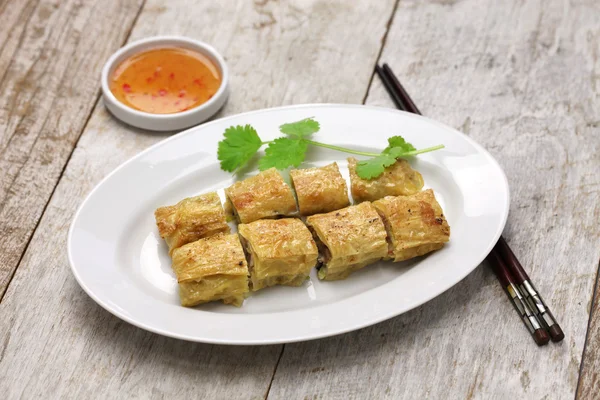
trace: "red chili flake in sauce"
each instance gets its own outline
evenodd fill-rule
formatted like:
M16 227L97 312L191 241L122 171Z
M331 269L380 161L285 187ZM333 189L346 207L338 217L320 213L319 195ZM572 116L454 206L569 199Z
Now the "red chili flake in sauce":
M178 48L161 48L138 53L133 55L122 63L115 71L112 77L111 90L120 102L134 109L160 114L165 114L177 112L195 107L207 101L207 97L217 89L221 83L221 79L213 70L214 65L207 61L204 56L188 49ZM191 71L195 71L196 77L189 75Z

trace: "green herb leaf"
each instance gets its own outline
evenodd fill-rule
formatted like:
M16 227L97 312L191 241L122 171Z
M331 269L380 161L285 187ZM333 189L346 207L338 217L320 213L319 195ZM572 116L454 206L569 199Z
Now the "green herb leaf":
M369 180L377 177L384 173L385 168L395 163L398 158L407 157L442 149L444 145L438 145L417 150L413 145L400 136L393 136L388 139L388 146L380 154L362 151L309 140L308 137L320 129L319 123L312 118L308 118L287 124L280 125L280 131L289 137L281 137L269 142L262 142L254 128L250 125L240 126L233 126L227 129L224 134L225 139L219 142L218 149L218 156L223 170L232 172L246 164L263 145L269 143L263 158L259 160L259 169L264 170L274 167L278 169L285 169L289 167L297 167L304 161L309 144L330 149L373 158L358 163L356 170L359 177Z
M258 150L262 146L262 142L255 129L249 125L242 126L238 125L227 128L224 134L225 139L219 142L217 155L222 169L229 172L232 172L247 163Z
M381 175L384 171L386 167L390 166L396 162L396 158L388 154L382 153L380 155L367 160L361 161L357 164L356 168L356 172L359 177L363 179L369 180L377 177Z
M293 166L294 167L298 167L304 160L308 145L306 141L298 139L294 139L282 137L271 142L265 151L265 156L259 160L259 169L262 171L274 167L280 170Z
M303 138L312 134L320 130L320 124L312 118L307 118L302 120L290 123L284 124L280 126L280 131L286 135L299 138Z
M403 152L407 152L417 150L412 144L407 142L402 136L393 136L388 139L389 146L385 149L384 149L383 153L389 153L393 149L399 149L394 151L399 153L400 149Z

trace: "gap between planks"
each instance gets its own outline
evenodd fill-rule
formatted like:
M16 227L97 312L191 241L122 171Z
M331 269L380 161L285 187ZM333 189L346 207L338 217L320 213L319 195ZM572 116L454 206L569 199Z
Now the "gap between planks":
M375 62L373 66L371 76L368 83L362 101L363 106L364 105L368 97L370 89L373 83L374 78L376 71L376 66L378 65L387 41L388 34L392 25L400 0L396 0L392 8L390 17L387 22L384 34L381 41L380 48L377 55ZM264 399L267 400L279 365L284 353L285 349L285 344L282 344L281 351L277 360L275 364L271 378L267 389L265 394Z
M281 350L278 358L274 366L273 372L267 389L264 398L267 399L271 389L272 384L274 380L276 372L283 355L285 348L285 344L282 344Z
M0 303L2 302L15 275L20 266L24 256L29 247L32 239L37 230L42 219L46 212L47 208L50 203L67 167L77 146L82 135L85 130L102 95L100 87L93 103L93 104L77 137L65 162L48 198L42 209L40 216L30 234L19 258L16 268L14 268L2 293L0 293ZM142 11L146 3L146 0L142 0L142 2L121 45L122 46L127 43Z
M576 400L580 398L582 387L582 377L585 373L586 365L585 366L586 356L586 352L587 352L590 339L590 333L592 326L594 316L594 312L595 308L599 306L597 303L600 298L597 297L599 293L600 275L600 260L599 260L593 287L592 296L589 313L588 320L582 353L582 356L579 369L578 378L574 399ZM588 368L593 368L593 365L587 367Z
M362 100L362 104L365 104L369 94L373 81L374 77L376 73L376 68L379 63L381 57L387 41L389 31L390 31L400 0L396 0L393 7L392 6L392 11L389 19L386 25L386 30L382 38L381 45L374 64L372 73L364 96Z

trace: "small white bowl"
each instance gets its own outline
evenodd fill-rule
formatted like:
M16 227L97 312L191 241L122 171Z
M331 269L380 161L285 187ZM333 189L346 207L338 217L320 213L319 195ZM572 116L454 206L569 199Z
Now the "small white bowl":
M123 47L111 56L102 69L101 83L104 103L107 108L115 117L132 126L155 131L167 131L184 129L203 122L215 114L225 103L228 97L229 91L228 85L229 75L227 66L222 56L211 46L205 43L184 37L168 36L156 36L133 42ZM110 89L109 81L112 74L119 64L132 55L146 50L164 47L179 47L197 51L208 57L218 69L222 78L220 87L213 97L205 103L185 111L171 114L153 114L133 109L118 101Z

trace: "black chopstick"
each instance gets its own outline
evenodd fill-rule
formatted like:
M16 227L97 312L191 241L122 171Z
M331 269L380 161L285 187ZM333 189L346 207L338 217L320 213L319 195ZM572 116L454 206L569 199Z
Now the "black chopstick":
M391 82L392 86L389 87L394 89L394 90L401 99L402 103L406 105L403 110L413 113L417 114L422 115L422 114L408 94L395 75L387 63L384 63L382 69L385 74Z
M544 302L520 263L504 239L501 236L499 241L488 258L501 284L515 307L521 315L524 322L530 331L536 343L541 346L548 343L547 329L553 342L558 342L564 339L564 334L548 307ZM381 78L386 89L399 109L417 114L422 115L387 63L383 63L383 68L376 66L376 71ZM526 310L530 310L530 314L523 314ZM542 334L536 326L543 330ZM516 305L522 303L522 308ZM510 292L514 292L514 297ZM510 291L508 288L510 283Z
M408 111L408 105L404 103L402 97L398 94L401 92L395 91L390 91L388 88L388 92L393 101L398 109ZM386 88L393 87L394 83L384 70L378 65L376 67L376 71L378 75L383 82L383 83Z

